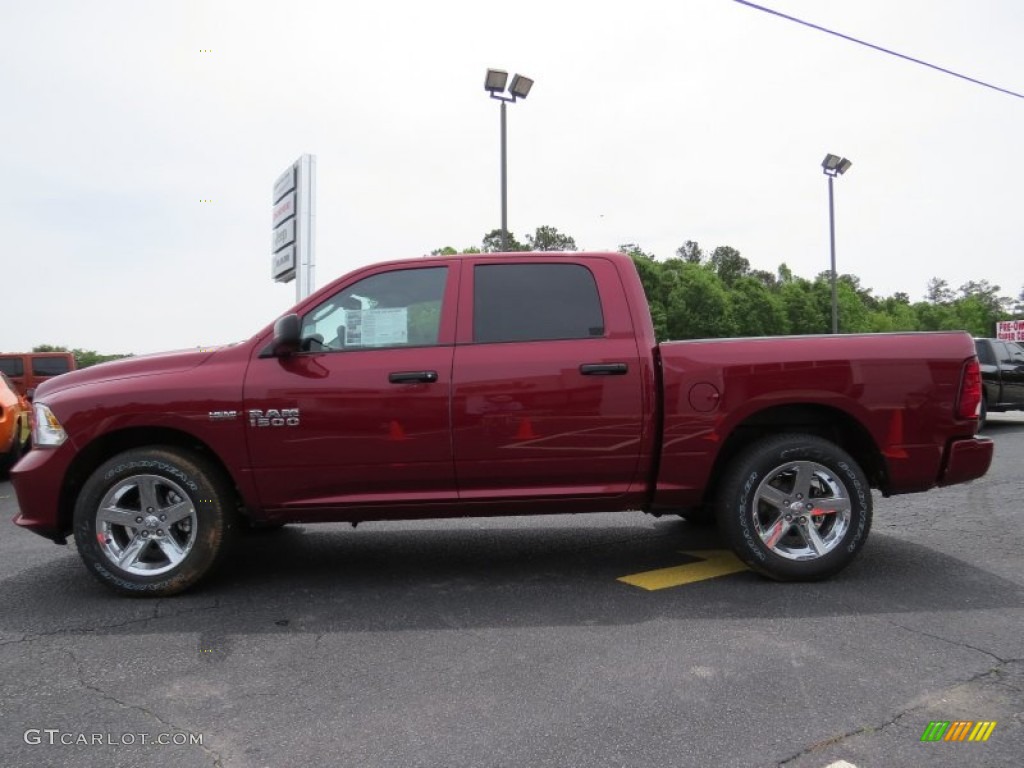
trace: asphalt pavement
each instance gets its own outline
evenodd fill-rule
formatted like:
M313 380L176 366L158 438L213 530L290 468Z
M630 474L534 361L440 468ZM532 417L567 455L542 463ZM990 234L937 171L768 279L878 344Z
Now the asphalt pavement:
M993 414L985 432L997 442L991 473L972 484L888 499L876 497L873 531L857 562L835 578L819 584L777 584L729 565L714 530L636 513L298 527L249 535L220 575L194 592L160 601L117 597L95 582L80 563L73 544L60 548L9 523L17 508L11 484L0 481L0 767L218 766L236 768L315 765L414 768L697 766L817 768L1022 765L1024 751L1024 416ZM932 723L972 723L964 740L921 741ZM644 589L619 579L671 567L658 590Z

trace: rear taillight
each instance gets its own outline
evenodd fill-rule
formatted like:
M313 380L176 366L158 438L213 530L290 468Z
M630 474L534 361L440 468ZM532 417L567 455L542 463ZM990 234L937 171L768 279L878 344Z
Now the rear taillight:
M978 419L982 397L982 385L979 361L976 356L966 362L963 368L959 399L957 406L956 414L959 419Z

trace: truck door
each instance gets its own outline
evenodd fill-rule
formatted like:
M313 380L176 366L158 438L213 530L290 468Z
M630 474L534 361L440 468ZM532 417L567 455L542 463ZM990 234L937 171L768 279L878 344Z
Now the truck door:
M999 356L999 364L1003 386L1003 402L1011 403L1018 407L1024 406L1024 349L1019 344L1012 342L1005 342L1001 344L1003 351Z
M251 466L263 506L272 509L311 510L308 520L340 508L456 500L451 434L450 404L457 269L427 261L413 268L377 267L360 274L355 280L302 314L303 352L283 358L253 356L246 378L244 404Z
M579 497L611 499L626 493L635 479L641 450L643 412L642 377L638 347L618 273L611 262L594 258L574 263L570 256L562 255L544 259L533 257L521 263L488 263L486 257L464 261L453 377L453 438L460 498L465 501Z

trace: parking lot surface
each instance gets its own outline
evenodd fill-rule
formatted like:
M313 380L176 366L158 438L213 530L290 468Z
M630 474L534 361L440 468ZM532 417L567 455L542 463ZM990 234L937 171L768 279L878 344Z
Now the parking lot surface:
M247 536L221 575L185 596L159 600L126 599L110 594L87 574L74 549L51 544L9 523L17 508L11 484L0 478L0 760L2 766L285 766L308 765L480 768L491 766L788 766L1020 766L1024 742L1024 415L993 415L985 432L997 442L990 475L972 484L876 501L874 529L859 559L838 577L818 584L774 584L734 565L713 530L638 513L320 526L298 526ZM920 740L931 722L995 723L987 741Z

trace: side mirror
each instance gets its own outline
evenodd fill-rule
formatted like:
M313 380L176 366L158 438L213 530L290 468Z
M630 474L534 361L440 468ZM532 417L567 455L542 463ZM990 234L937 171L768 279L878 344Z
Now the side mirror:
M301 340L301 321L297 314L292 313L281 317L275 322L273 339L271 344L265 351L265 356L282 357L289 356L299 352Z

